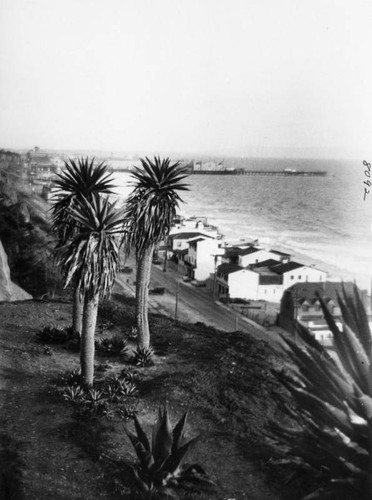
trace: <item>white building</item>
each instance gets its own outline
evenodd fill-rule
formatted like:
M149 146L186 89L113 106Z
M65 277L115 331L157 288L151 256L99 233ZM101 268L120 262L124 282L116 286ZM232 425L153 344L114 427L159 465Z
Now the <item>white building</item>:
M169 240L169 246L173 252L178 251L184 250L189 248L188 242L193 239L202 237L205 238L213 238L212 236L206 235L198 231L186 231L169 235L168 242Z
M188 241L188 252L184 257L184 261L187 267L187 274L189 277L198 281L204 281L211 277L215 272L218 255L222 255L223 251L220 247L217 239L204 236L201 236Z
M249 300L264 300L272 302L280 302L284 291L289 287L298 282L317 282L326 280L327 274L323 271L294 262L279 262L272 259L251 265L247 268L234 264L223 264L217 267L217 288L219 296L228 296L231 298L239 298Z
M238 260L238 264L242 267L246 267L253 264L257 264L264 261L271 259L280 262L288 262L290 259L290 255L280 252L271 250L267 250L259 247L252 246L245 249L241 249L239 253Z
M170 232L170 236L184 232L196 232L210 236L220 239L221 237L216 226L210 225L206 217L202 217L192 216L194 217L186 218L178 217L177 223L176 221L171 228Z

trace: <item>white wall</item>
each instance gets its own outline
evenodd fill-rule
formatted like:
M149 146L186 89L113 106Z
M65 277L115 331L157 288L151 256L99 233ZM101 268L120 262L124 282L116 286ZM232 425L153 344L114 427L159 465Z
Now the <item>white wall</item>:
M195 279L199 281L203 281L209 278L211 274L215 273L215 256L218 251L218 242L214 239L209 238L197 242L197 248L195 253L190 246L189 251L189 256L196 261L196 267L194 271Z
M239 256L239 265L243 267L247 267L249 264L253 264L257 263L262 262L268 259L272 259L277 261L280 262L280 258L279 255L263 249L256 252L247 255Z
M325 272L311 267L303 266L303 267L295 269L291 271L287 272L283 275L283 285L284 289L288 288L294 284L300 282L325 282L327 277L327 273Z
M243 269L234 273L230 273L228 277L229 293L230 298L238 298L256 300L257 295L258 291L258 281L259 277L258 273L251 271L247 269Z

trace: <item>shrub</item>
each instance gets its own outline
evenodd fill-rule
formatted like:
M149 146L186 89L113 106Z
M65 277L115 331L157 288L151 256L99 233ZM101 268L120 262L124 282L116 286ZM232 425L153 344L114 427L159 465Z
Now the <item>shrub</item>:
M137 366L143 366L141 367L148 366L154 363L152 357L153 359L154 352L152 348L150 346L149 348L143 347L137 347L133 354L132 359L131 357L131 362Z
M159 500L170 498L179 498L176 492L177 487L199 492L204 491L211 493L215 491L215 485L208 477L200 465L196 464L184 464L185 459L200 438L200 435L190 440L186 440L184 430L188 411L184 414L172 431L168 415L167 408L159 408L158 417L152 431L152 445L150 443L135 414L134 419L136 434L131 433L127 428L126 432L136 451L138 462L133 468L135 480L135 489L139 498Z
M100 317L104 320L113 324L117 324L121 321L123 314L122 308L114 302L110 300L105 300L100 303L98 312Z
M136 380L137 376L137 372L132 370L129 368L123 368L120 373L120 378L123 379L128 382L133 382Z
M137 327L134 326L133 325L129 331L125 329L124 334L127 339L133 341L137 340L138 336L138 331Z
M63 390L61 394L63 398L67 401L74 403L80 402L83 400L84 394L84 390L82 386L78 385L67 385Z
M128 352L127 345L127 341L124 337L116 336L111 338L109 337L103 337L95 341L95 346L98 352L104 355L109 356L126 356Z
M337 326L325 303L320 299L323 312L334 339L334 353L332 357L316 340L309 331L297 323L297 330L303 342L301 346L290 340L284 339L289 347L289 355L294 365L290 371L278 373L278 377L287 389L291 392L298 404L296 409L288 409L288 413L300 424L300 428L292 428L280 429L274 425L275 442L285 457L285 461L310 471L317 479L317 489L305 498L327 498L367 500L371 498L372 484L372 377L371 349L372 339L367 316L356 287L352 298L343 293L343 298L339 298L343 322L342 332Z
M80 338L78 334L74 331L72 327L64 327L60 325L47 325L41 330L36 334L37 340L42 343L47 344L62 344L67 343L75 345L79 348L80 342Z
M120 377L111 377L108 381L104 382L102 386L102 390L105 395L113 402L118 402L127 397L135 394L137 387L134 381L127 381Z
M54 343L54 344L66 342L67 336L64 328L60 325L47 325L41 330L36 334L39 342L44 343Z
M79 369L74 369L76 370L69 370L63 373L58 376L57 382L59 386L78 385L80 384L81 380L81 374Z
M112 329L114 325L112 321L108 320L106 322L102 323L99 327L99 333L102 335L106 334L106 333Z

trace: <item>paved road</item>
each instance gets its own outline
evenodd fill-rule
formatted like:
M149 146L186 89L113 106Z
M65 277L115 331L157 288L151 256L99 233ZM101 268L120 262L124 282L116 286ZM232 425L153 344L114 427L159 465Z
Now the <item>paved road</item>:
M170 268L164 273L161 266L153 265L151 274L150 289L160 286L165 288L165 295L150 295L149 305L151 311L163 313L173 317L176 317L176 303L177 301L177 318L181 321L193 323L200 322L207 324L224 331L244 331L260 339L268 340L271 344L277 344L280 340L278 337L278 329L274 328L267 330L262 327L254 325L245 318L224 306L214 301L210 292L204 288L198 288L188 283L184 283L181 277ZM127 292L134 296L135 292L134 279L135 281L135 271L132 275L120 274L116 280Z

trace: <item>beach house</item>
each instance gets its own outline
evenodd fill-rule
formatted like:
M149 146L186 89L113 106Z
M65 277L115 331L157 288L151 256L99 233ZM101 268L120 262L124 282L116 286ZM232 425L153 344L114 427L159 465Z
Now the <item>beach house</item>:
M233 298L239 298L249 300L262 300L279 303L285 289L298 282L317 282L326 280L327 273L323 271L295 262L282 262L271 258L261 262L243 267L237 264L230 264L224 263L217 267L216 283L218 295Z
M188 252L183 257L186 268L186 275L196 281L204 281L215 274L216 260L224 251L220 248L219 241L215 238L207 237L204 235L188 240Z

